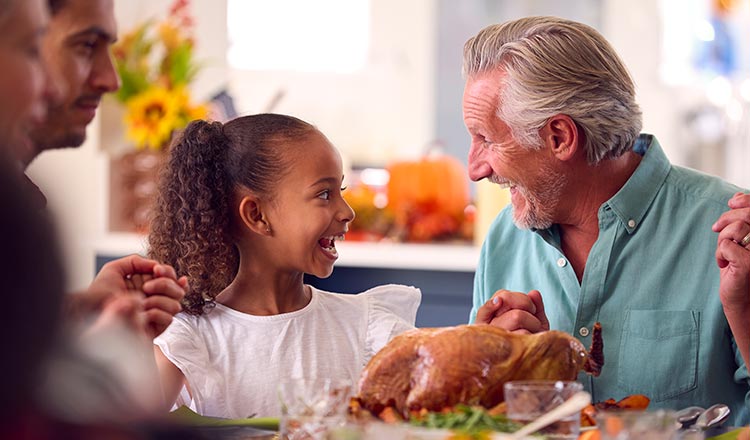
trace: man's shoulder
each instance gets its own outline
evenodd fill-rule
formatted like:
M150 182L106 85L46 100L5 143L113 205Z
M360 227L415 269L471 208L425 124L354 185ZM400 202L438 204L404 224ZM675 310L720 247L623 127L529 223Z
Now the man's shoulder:
M743 189L716 176L710 175L694 169L673 165L665 183L669 188L679 192L682 196L690 201L697 203L715 204L720 210L727 210L726 202L737 192L747 192L747 189Z

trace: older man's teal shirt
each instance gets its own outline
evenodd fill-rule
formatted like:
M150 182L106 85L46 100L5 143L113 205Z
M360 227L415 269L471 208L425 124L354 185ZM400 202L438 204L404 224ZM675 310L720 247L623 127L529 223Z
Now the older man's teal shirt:
M750 420L750 379L725 318L718 294L719 271L714 258L718 236L710 227L727 208L727 201L740 189L716 178L670 164L657 141L650 135L642 135L634 150L645 155L637 169L621 190L599 208L599 235L589 254L581 284L561 251L559 231L556 225L546 230L520 230L513 224L510 206L502 211L492 225L484 243L475 277L471 322L475 320L477 309L499 289L527 292L536 288L541 292L551 328L571 333L588 346L590 342L589 330L596 321L602 323L605 359L601 375L596 379L582 374L579 378L596 401L639 393L651 398L650 408L680 408L693 405L706 406L719 402L730 404L733 424L748 424Z

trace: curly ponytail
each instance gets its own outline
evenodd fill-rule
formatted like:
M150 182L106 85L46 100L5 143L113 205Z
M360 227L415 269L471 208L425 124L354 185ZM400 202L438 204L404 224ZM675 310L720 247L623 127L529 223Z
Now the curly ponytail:
M149 235L149 257L174 267L178 275L188 276L190 289L183 301L183 307L187 313L199 315L210 301L230 283L236 272L238 261L238 254L229 236L229 200L232 188L224 166L228 148L228 142L220 122L209 122L198 120L190 123L173 145L168 163L161 176L159 192Z
M216 296L229 285L238 272L239 254L231 234L231 203L235 188L241 186L260 194L269 194L272 187L284 174L283 150L317 130L314 126L291 116L272 114L259 114L235 119L225 124L200 120L191 122L172 146L168 163L162 173L149 236L149 257L174 267L179 276L186 275L191 286L183 301L183 308L188 314L201 315L206 307L212 305Z

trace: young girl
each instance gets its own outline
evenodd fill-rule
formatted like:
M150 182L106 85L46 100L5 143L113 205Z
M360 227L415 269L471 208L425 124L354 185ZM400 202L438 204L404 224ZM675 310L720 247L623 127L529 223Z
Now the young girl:
M227 123L193 121L174 145L162 180L155 218L149 236L150 256L173 266L179 275L187 275L190 286L184 302L184 312L177 315L169 328L155 340L157 361L168 404L173 404L184 385L190 394L191 407L200 414L219 417L276 416L280 413L277 388L280 381L289 377L323 377L348 379L356 385L361 370L371 357L395 335L413 327L421 293L416 288L392 285L378 287L357 295L326 293L303 283L303 274L328 277L337 258L336 241L343 238L355 214L342 197L342 164L340 156L325 136L313 126L289 115L262 114L237 118Z

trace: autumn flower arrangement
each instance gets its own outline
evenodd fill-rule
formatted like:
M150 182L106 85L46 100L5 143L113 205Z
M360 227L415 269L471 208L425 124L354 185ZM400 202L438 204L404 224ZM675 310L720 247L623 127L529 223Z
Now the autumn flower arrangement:
M146 148L157 151L168 145L174 131L184 128L191 120L206 117L207 105L192 102L188 87L199 69L194 59L193 19L189 12L189 0L177 0L171 5L168 16L163 21L148 20L121 37L113 49L116 68L121 78L121 87L116 94L117 100L125 106L124 120L128 139L134 143L137 150Z

